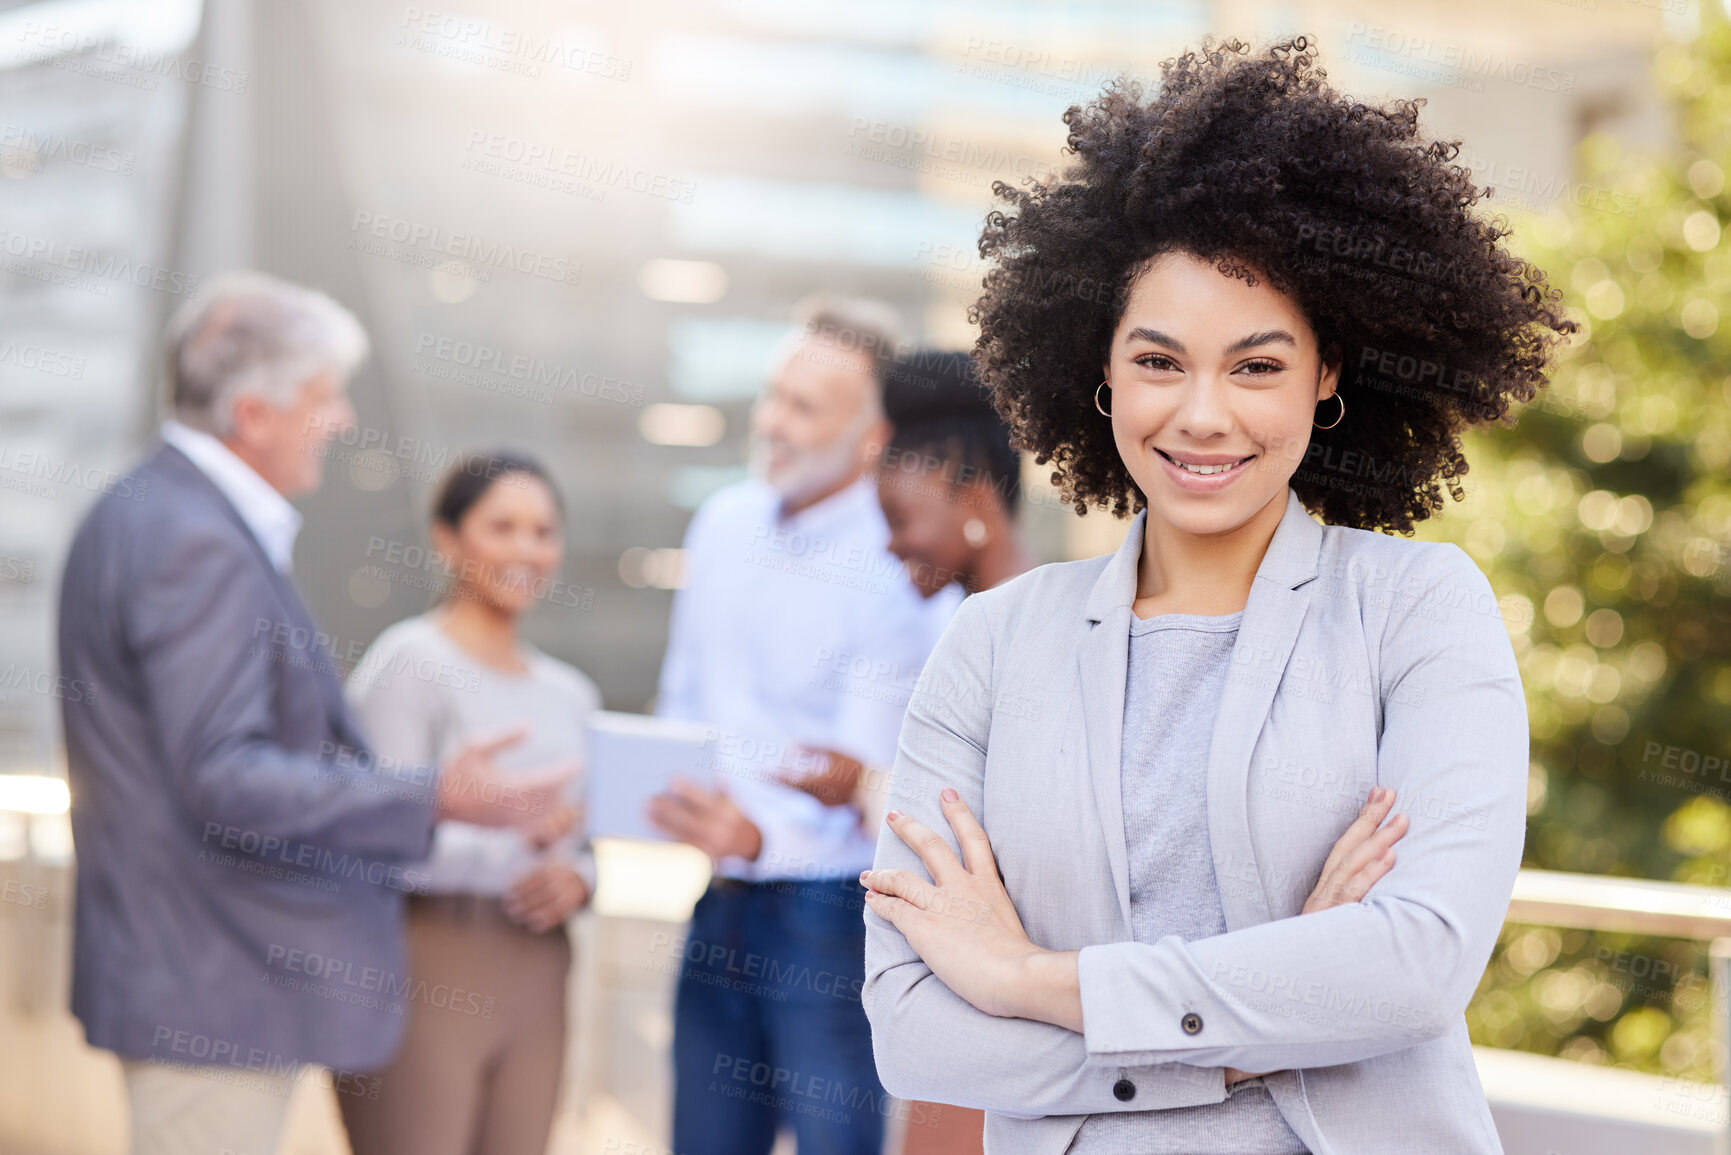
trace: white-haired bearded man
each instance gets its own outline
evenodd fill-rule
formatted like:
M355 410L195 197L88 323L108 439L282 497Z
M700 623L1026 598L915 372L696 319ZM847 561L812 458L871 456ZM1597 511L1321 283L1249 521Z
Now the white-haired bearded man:
M881 406L881 379L898 348L894 313L872 302L820 298L806 302L752 413L751 478L717 492L697 511L686 532L682 588L676 593L656 712L709 725L721 774L713 792L683 783L652 801L650 817L672 836L709 852L717 866L680 948L674 1036L675 1097L672 1147L683 1155L767 1155L782 1124L795 1131L800 1149L878 1155L887 1103L876 1073L863 1005L863 891L857 877L872 861L878 831L861 817L860 786L879 786L893 760L907 694L962 590L922 600L887 544L890 535L877 500L874 468L889 431ZM760 1094L764 1070L783 1073L773 1094Z

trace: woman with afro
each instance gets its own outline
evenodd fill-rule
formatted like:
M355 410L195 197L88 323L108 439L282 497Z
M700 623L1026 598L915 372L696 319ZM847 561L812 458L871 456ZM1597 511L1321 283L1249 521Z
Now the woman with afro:
M1414 525L1461 496L1463 430L1502 420L1544 386L1551 349L1572 331L1542 273L1503 249L1508 230L1473 210L1484 193L1454 161L1460 143L1422 140L1416 100L1372 106L1335 94L1302 36L1254 53L1236 40L1168 60L1154 98L1126 80L1065 115L1074 163L1052 182L994 189L1007 205L990 214L979 248L991 265L976 307L976 363L1000 413L1073 507L1134 516L1115 555L1039 567L966 599L927 664L908 706L867 899L866 1005L881 1079L892 1095L985 1109L987 1151L1369 1155L1500 1152L1463 1019L1503 920L1521 858L1528 759L1526 705L1512 648L1488 580L1458 546L1410 540Z

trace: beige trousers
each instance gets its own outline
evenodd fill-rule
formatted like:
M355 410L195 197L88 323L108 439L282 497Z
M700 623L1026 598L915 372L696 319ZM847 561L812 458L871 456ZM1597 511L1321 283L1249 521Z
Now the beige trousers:
M122 1058L130 1112L130 1155L275 1155L296 1078L294 1074L252 1072L241 1068L211 1067Z
M539 935L508 921L497 899L454 895L410 898L408 919L409 989L405 1000L406 1028L403 1044L391 1064L377 1072L376 1094L337 1096L355 1155L544 1155L558 1096L565 1045L566 987L572 952L564 925Z

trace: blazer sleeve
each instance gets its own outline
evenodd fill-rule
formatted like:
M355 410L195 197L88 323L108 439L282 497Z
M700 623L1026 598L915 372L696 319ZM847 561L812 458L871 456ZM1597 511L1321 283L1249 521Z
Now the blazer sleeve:
M140 568L128 610L127 641L150 693L149 710L158 741L185 813L198 822L236 828L271 845L301 843L395 863L425 857L431 838L435 799L430 784L394 783L380 790L378 776L355 759L337 760L282 745L274 738L277 665L256 641L256 623L280 619L277 597L258 556L229 535L200 531L164 544L152 565Z
M1408 812L1411 825L1396 848L1396 865L1361 902L1275 921L1188 943L1173 935L1153 944L1122 943L1084 948L1078 962L1088 1053L1121 1061L1175 1060L1260 1071L1351 1063L1409 1047L1459 1025L1504 921L1522 855L1529 748L1526 704L1515 658L1489 582L1466 554L1453 544L1434 543L1393 579L1392 606L1380 644L1383 723L1377 754L1377 781L1396 790L1396 808Z
M1226 1098L1225 1070L1157 1059L1130 1063L1090 1055L1081 1034L1051 1024L987 1015L958 996L934 975L897 929L867 908L863 1004L870 1023L876 1067L884 1088L897 1097L951 1103L1019 1118L1159 1109L1218 1102ZM993 634L981 597L967 597L936 647L911 694L889 788L895 805L944 835L959 857L959 848L936 802L943 787L954 787L974 814L981 816L987 742L993 698ZM916 854L886 827L881 829L873 868L925 871ZM1118 1100L1112 1090L1122 1068L1139 1090L1129 1103Z

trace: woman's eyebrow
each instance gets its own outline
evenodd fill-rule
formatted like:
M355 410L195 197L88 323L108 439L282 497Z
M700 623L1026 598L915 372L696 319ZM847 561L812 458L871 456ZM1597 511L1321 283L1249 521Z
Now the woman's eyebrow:
M1297 343L1291 334L1283 330L1271 330L1247 335L1226 348L1225 353L1230 354L1269 343L1284 343L1296 348ZM1126 335L1129 340L1141 340L1162 345L1182 354L1188 352L1181 342L1157 330L1145 327L1136 327Z
M1166 346L1180 353L1188 352L1181 342L1158 331L1147 327L1138 327L1131 330L1127 335L1128 341L1141 340Z
M1295 348L1298 344L1291 334L1283 330L1271 330L1247 335L1227 348L1225 352L1234 353L1261 345L1273 343L1284 343Z

